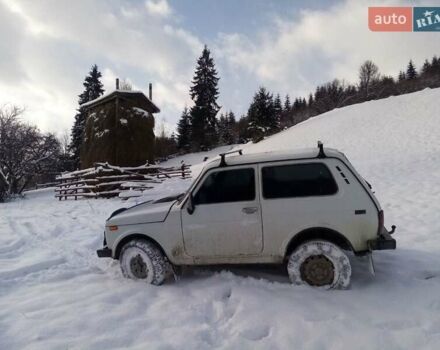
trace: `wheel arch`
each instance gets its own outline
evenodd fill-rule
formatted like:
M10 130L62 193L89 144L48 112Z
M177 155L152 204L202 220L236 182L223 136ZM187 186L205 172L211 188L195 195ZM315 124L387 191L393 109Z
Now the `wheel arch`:
M133 233L126 236L119 241L116 246L115 250L114 259L119 260L120 254L123 246L130 241L137 239L147 241L152 243L157 246L157 247L168 260L168 256L162 246L154 239L149 236L144 234Z
M319 239L328 241L332 243L345 250L354 251L353 247L349 240L342 234L334 230L328 228L322 227L312 227L299 232L292 237L286 247L285 252L285 257L287 257L301 244L307 241Z

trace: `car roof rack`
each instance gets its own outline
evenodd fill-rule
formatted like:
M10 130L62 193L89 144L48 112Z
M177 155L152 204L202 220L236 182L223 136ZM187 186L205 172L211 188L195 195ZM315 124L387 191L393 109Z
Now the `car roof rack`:
M223 167L227 165L225 160L225 156L228 155L235 153L239 153L237 154L242 155L242 149L238 149L240 150L235 150L223 153L220 153L219 155L221 158L220 165L218 166Z
M322 142L320 141L318 141L318 145L319 151L317 158L326 158L326 156L324 152L324 146Z

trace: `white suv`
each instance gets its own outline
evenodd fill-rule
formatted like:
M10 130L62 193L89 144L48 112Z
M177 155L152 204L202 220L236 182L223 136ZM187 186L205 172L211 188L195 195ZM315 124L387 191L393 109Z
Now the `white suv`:
M114 212L106 222L104 248L97 251L99 257L111 257L119 260L124 276L154 284L161 284L172 266L222 264L287 263L287 271L292 283L328 288L345 288L350 284L351 270L350 261L344 251L351 251L356 255L371 255L371 250L395 249L396 242L389 233L385 228L383 212L368 183L360 176L342 153L333 149L326 149L318 142L318 149L289 152L274 152L255 154L244 154L240 151L221 154L219 159L209 162L185 194L142 203L127 209L123 208Z

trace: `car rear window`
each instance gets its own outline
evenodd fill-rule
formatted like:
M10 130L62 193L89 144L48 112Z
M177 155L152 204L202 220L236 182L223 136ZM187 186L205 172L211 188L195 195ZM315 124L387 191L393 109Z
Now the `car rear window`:
M304 164L284 165L263 167L262 171L263 193L264 198L268 199L297 197L322 196L333 195L338 191L337 185L329 169L322 163L308 163Z

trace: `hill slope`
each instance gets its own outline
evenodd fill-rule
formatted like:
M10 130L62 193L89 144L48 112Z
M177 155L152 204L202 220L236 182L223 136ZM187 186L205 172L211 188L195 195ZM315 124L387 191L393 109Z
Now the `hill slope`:
M26 199L0 205L0 349L56 349L65 348L88 349L146 348L177 349L290 349L437 349L440 339L440 221L437 216L440 211L440 132L437 102L440 98L440 88L351 106L316 117L256 144L243 145L245 152L271 151L275 149L316 146L316 141L321 140L328 146L343 150L365 178L371 182L386 212L386 224L397 224L398 250L375 253L376 277L370 276L366 262L351 258L354 270L351 290L326 292L288 285L285 273L230 268L231 272L196 271L194 275L186 275L178 282L155 287L123 279L116 262L98 259L94 252L102 243L102 229L104 221L111 211L128 203L117 200L56 201L49 189L28 193ZM177 181L160 185L149 193L150 197L165 195L169 191L183 190L190 184L186 181ZM218 149L205 154L201 153L177 158L169 162L178 163L184 159L193 164L203 160L204 156L214 157ZM202 163L193 167L194 171L201 169Z
M358 170L373 186L379 199L384 207L388 223L393 222L399 226L399 242L409 242L414 246L423 241L422 247L440 249L440 242L434 235L440 233L440 223L437 219L435 212L440 210L440 115L438 105L440 98L440 89L428 89L414 93L355 105L331 111L306 121L256 144L250 144L245 147L246 152L263 152L278 149L287 149L299 147L315 147L317 140L321 140L325 145L343 151ZM432 240L432 244L426 246L426 241Z

